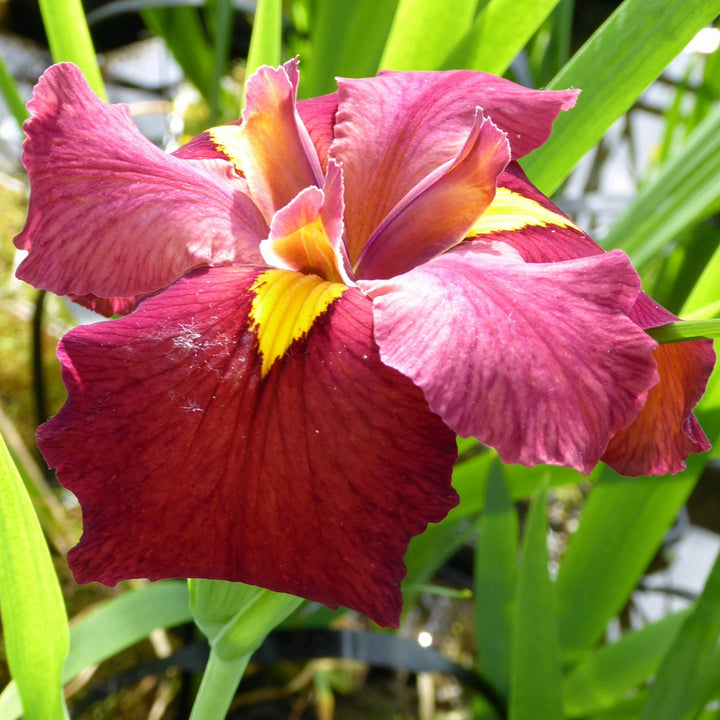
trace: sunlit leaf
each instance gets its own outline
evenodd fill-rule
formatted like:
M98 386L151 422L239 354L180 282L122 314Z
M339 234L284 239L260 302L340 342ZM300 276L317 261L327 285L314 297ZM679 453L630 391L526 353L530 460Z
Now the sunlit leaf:
M17 470L12 461L4 441L0 435L0 571L0 609L8 665L22 699L23 714L26 720L60 720L67 716L62 695L61 670L68 647L68 626L64 603L49 551L33 507Z
M38 0L41 14L51 53L55 62L73 62L81 68L90 85L99 96L106 99L105 86L96 57L81 0Z
M146 585L138 589L130 591L108 601L73 624L70 630L70 650L62 670L62 683L67 684L83 670L104 661L143 639L157 628L169 628L191 621L187 585L182 581L164 581ZM21 714L16 685L12 684L0 696L0 720L14 720Z
M463 68L473 69L502 75L519 52L557 4L560 0L491 0L477 16L471 26L461 37L442 63L442 69Z
M627 111L647 86L655 79L701 28L710 23L720 12L720 0L626 0L580 50L548 86L555 89L575 87L583 90L575 109L558 117L550 140L522 162L533 181L546 193L552 193L570 173L582 156L596 144L614 121Z
M609 249L618 247L626 251L636 264L642 264L675 238L683 229L709 215L720 198L720 105L705 117L681 148L664 164L655 178L643 187L624 213L613 225L603 243Z
M472 23L478 0L446 0L440 3L435 0L400 0L380 64L381 67L396 70L435 70L442 66L448 51L449 39L462 37Z

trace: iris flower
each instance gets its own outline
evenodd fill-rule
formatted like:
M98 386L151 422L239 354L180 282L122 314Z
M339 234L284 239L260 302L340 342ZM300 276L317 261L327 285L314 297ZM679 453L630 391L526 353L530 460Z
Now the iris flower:
M69 398L59 413L39 430L40 450L83 509L84 535L68 559L77 581L112 584L127 578L199 577L239 581L361 611L382 625L398 624L404 553L411 538L442 518L458 501L450 482L458 433L495 448L505 463L564 465L587 473L601 460L627 475L677 472L688 454L710 447L692 412L715 362L711 342L699 341L659 347L644 330L675 319L640 291L640 282L625 253L603 251L527 181L516 160L546 141L557 113L573 106L577 92L532 91L495 76L470 71L382 73L371 79L339 79L337 93L297 102L298 66L295 59L278 68L263 67L250 78L242 121L209 130L168 156L139 134L125 106L105 104L92 93L77 67L65 63L48 69L35 88L23 157L32 184L28 222L15 243L28 251L17 276L107 314L123 316L70 330L58 347Z

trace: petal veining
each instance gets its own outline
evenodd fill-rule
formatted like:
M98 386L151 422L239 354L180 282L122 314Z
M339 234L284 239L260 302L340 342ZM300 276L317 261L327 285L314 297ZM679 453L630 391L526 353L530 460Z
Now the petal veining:
M334 139L328 153L342 163L346 185L346 224L350 257L357 256L356 246L364 244L379 224L411 189L434 170L459 155L475 122L476 107L482 108L484 115L508 135L513 158L520 157L544 142L550 134L552 124L559 111L573 106L577 91L555 92L529 90L513 83L487 74L467 71L432 72L383 72L377 78L338 79L338 104Z
M243 112L241 125L227 125L210 131L210 137L218 150L223 151L247 179L251 194L268 223L276 211L286 205L305 187L323 184L323 175L319 160L311 139L296 110L296 98L298 78L296 59L279 68L261 67L247 82L247 102Z
M524 263L514 251L495 245L481 252L468 247L456 248L401 276L385 281L363 281L358 284L374 298L375 334L384 362L407 375L425 392L430 408L460 435L472 436L497 449L503 461L531 465L541 462L568 465L588 473L598 461L613 435L634 420L658 377L651 351L658 345L627 317L639 290L639 279L624 253L615 252L592 258L543 265Z
M219 159L190 161L166 155L138 132L126 106L106 104L93 94L77 66L62 63L47 70L40 79L29 107L32 115L25 125L27 138L22 154L32 187L27 224L15 243L30 252L17 271L21 279L61 295L94 296L98 298L123 298L155 292L196 266L262 261L258 247L268 228L229 164Z
M401 606L399 584L406 571L402 561L409 539L443 517L458 500L449 482L456 453L454 435L428 409L420 391L406 378L381 363L372 335L371 302L352 287L263 378L254 333L249 331L253 286L261 270L246 268L212 268L191 273L160 294L144 300L129 317L75 329L65 337L59 351L69 392L67 405L39 431L40 446L62 482L79 497L85 532L68 559L77 581L113 584L127 578L203 577L245 582L364 612L383 625L397 625Z
M478 111L475 122L465 145L458 156L435 170L408 192L382 221L360 253L355 268L358 277L371 278L387 278L404 272L461 242L477 219L493 201L498 177L510 159L510 150L506 135ZM351 261L357 248L349 247Z

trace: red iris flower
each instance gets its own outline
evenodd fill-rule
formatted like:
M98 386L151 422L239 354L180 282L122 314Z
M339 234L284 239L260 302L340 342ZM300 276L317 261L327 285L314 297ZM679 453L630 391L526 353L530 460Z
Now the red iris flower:
M129 578L201 577L240 581L362 611L381 624L395 625L400 615L403 556L410 538L444 517L458 500L449 480L456 455L455 435L474 436L510 463L566 465L588 473L600 459L626 475L680 471L688 453L708 450L707 440L692 413L715 361L710 341L658 346L643 330L674 319L640 291L640 280L622 251L605 253L529 183L515 161L544 142L558 113L573 106L577 92L536 92L481 72L383 73L372 79L341 79L333 95L297 102L297 61L262 68L249 80L242 122L212 129L169 156L140 136L125 107L105 104L92 94L77 67L65 64L48 69L35 90L23 153L31 184L29 218L16 244L29 251L18 277L121 318L73 329L59 345L68 402L38 433L41 451L82 505L85 534L68 559L78 581L113 583Z

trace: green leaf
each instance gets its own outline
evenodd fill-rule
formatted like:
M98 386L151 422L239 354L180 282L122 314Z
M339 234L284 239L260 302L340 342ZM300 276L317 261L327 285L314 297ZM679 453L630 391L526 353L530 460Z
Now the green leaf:
M684 610L634 631L627 633L614 643L602 646L587 656L569 673L564 682L564 693L565 714L570 717L584 717L610 708L624 700L635 688L649 679L656 671L683 623L689 614L689 610Z
M19 474L11 459L2 436L0 436L0 566L0 608L8 665L19 690L25 720L53 720L65 718L66 712L62 695L61 671L68 647L68 623L61 591L41 528Z
M234 26L234 14L231 0L207 0L206 4L208 9L213 11L213 34L214 38L213 47L213 68L210 92L210 125L215 125L220 115L221 84L223 77L227 74Z
M554 89L576 87L583 89L576 108L558 117L551 139L521 163L530 177L546 194L551 194L569 174L583 155L596 144L614 121L627 111L643 91L679 53L698 31L720 14L720 0L626 0L620 6L552 81L549 86Z
M197 9L193 7L184 7L168 8L158 7L141 10L141 17L152 33L163 38L174 57L182 69L185 76L199 91L209 106L211 102L215 59L215 51L209 42Z
M497 460L491 467L487 487L487 498L484 512L479 521L479 534L474 566L474 597L478 654L478 671L503 697L507 698L510 684L510 657L518 549L518 521L517 512L506 487L501 463Z
M690 293L681 311L686 318L692 314L709 317L720 314L720 298L718 298L718 287L720 287L720 245L718 245L711 259L706 263L702 273Z
M309 28L311 35L310 54L306 61L303 55L301 90L302 97L314 96L336 90L334 77L363 77L376 75L380 61L399 0L354 0L350 2L339 2L335 0L317 0Z
M718 106L696 127L680 151L676 152L662 167L656 177L642 188L631 204L613 225L603 242L604 246L610 249L617 247L628 253L635 264L641 264L651 258L688 226L701 220L709 215L720 198L720 106Z
M246 66L246 80L258 68L263 65L278 66L281 61L282 0L258 0L252 31Z
M93 90L103 99L107 99L104 83L96 57L81 0L39 0L39 5L52 56L55 62L72 62L80 67Z
M702 696L710 660L715 653L720 635L720 555L718 555L702 593L669 649L650 689L640 720L682 720L695 715L700 709L706 698Z
M108 601L72 625L70 629L70 650L62 670L62 684L68 683L83 670L104 661L148 636L154 629L171 627L192 621L185 581L164 581L146 585L138 589L130 591ZM16 684L10 684L0 696L0 720L15 720L21 713Z
M470 28L466 31L441 64L441 69L463 68L474 69L501 75L506 71L512 61L556 6L560 0L491 0L476 17Z
M446 0L440 3L435 0L400 0L380 64L381 67L396 70L435 70L441 67L447 53L448 39L462 36L472 24L478 0Z
M720 337L720 320L711 319L713 320L692 320L672 323L654 328L651 328L645 331L661 344L700 339L707 338L715 338Z
M547 536L547 496L545 490L541 490L533 498L528 514L523 541L518 579L513 630L511 683L509 720L557 720L562 717L561 666L554 588L548 573Z
M24 121L29 115L24 102L18 90L14 77L9 73L5 64L0 55L0 90L7 106L21 129Z
M561 639L564 650L571 657L580 655L602 637L608 623L622 608L662 542L665 535L694 486L705 460L693 455L688 462L689 469L675 476L625 478L606 467L591 493L581 515L578 530L571 539L559 570L557 588Z

